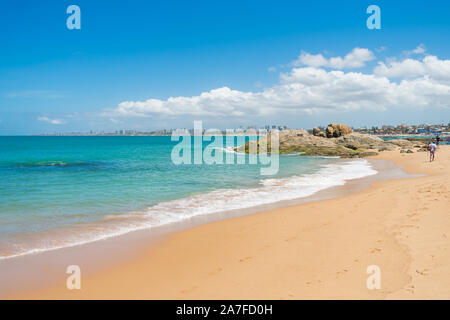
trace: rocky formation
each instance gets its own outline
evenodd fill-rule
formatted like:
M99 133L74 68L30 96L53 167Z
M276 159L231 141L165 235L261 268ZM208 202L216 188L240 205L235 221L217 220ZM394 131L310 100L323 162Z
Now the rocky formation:
M318 127L314 127L316 128L313 128L312 133L314 136L320 136L318 135L322 132L321 131Z
M345 147L353 150L364 149L378 149L385 146L384 141L378 137L371 135L355 133L352 133L347 135L339 137L340 138L335 139L335 143L345 146Z
M332 138L332 137L336 138L350 134L353 131L348 126L341 124L331 124L327 126L326 131L326 137L328 138Z
M319 128L315 127L312 131L312 132L314 136L332 138L336 138L350 134L353 131L348 126L341 124L329 124L326 129L325 132L321 131Z
M419 144L418 143L413 141L404 140L400 139L396 139L398 140L390 140L385 142L388 144L390 144L404 148L410 148L414 147ZM420 148L420 145L419 146Z
M321 131L319 128L315 127L312 132L314 136L323 137L327 137L326 134L326 132Z
M383 144L382 140L376 137L354 133L349 134L338 138L326 138L313 135L302 129L297 130L284 130L279 132L279 154L299 153L305 155L356 157L366 156L374 154L374 152L368 153L367 149L374 149ZM263 153L272 151L270 143L271 137L271 133L255 141L251 141L235 149L239 152L252 153ZM267 145L267 151L265 147Z
M411 143L408 141L404 142L400 140L386 142L376 136L366 134L352 133L350 128L344 125L329 125L326 132L322 132L318 128L314 128L311 134L302 129L294 130L284 130L279 132L279 153L286 154L298 153L302 155L323 156L362 157L373 155L385 150L394 150L401 146L405 146L409 149L416 145L418 142ZM251 141L242 146L236 148L236 151L248 153L261 153L272 152L270 143L271 137L270 133L256 141ZM333 137L328 138L332 133ZM335 133L338 137L334 137Z

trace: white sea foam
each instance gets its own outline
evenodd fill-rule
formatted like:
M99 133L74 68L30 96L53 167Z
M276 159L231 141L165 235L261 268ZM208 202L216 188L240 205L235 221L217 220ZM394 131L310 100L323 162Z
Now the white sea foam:
M372 169L367 160L353 160L339 163L326 165L316 173L303 175L280 179L269 179L261 180L261 186L257 188L241 189L232 189L220 190L168 202L164 202L150 208L147 213L148 216L158 220L159 223L167 223L200 215L219 212L229 210L241 209L259 205L306 197L314 194L324 189L345 184L346 180L356 179L371 175L376 174L376 170Z
M129 212L125 214L108 216L95 225L78 225L68 230L61 231L54 234L48 234L43 238L36 239L15 245L14 250L7 253L0 257L2 259L77 245L109 238L127 233L136 230L146 229L174 222L182 221L197 216L232 210L241 209L277 202L307 197L327 188L343 185L349 180L373 175L378 172L373 169L368 161L363 159L338 162L324 165L318 172L277 179L261 179L259 187L242 189L223 189L195 195L185 198L160 203L149 208L143 212Z
M224 153L228 153L237 154L238 152L234 150L234 147L214 147L213 149L222 151Z

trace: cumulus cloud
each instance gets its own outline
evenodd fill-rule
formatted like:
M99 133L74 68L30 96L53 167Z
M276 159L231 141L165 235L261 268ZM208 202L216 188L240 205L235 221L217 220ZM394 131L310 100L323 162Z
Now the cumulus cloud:
M420 45L415 48L416 49L411 50L403 51L403 54L408 57L414 55L422 55L426 53L426 48L424 44L420 44Z
M149 99L145 101L126 101L121 103L114 109L104 110L104 117L181 117L185 116L231 118L258 116L266 116L300 114L317 114L327 112L342 112L354 110L386 110L397 108L408 110L420 108L450 108L450 60L440 60L434 56L428 56L420 60L407 59L401 62L379 63L373 73L349 72L341 70L328 70L321 68L321 60L316 58L307 61L315 66L294 67L286 73L282 73L278 84L260 91L246 92L224 87L215 89L190 97L173 97L166 99Z
M450 60L441 60L435 56L429 55L420 60L408 58L401 61L391 61L386 63L382 62L379 62L377 67L374 69L374 73L379 76L384 76L390 78L412 78L426 76L438 81L450 82Z
M293 64L297 66L322 67L326 67L334 69L351 69L360 68L365 66L366 62L371 61L375 59L375 55L369 49L363 48L354 48L352 51L343 57L337 57L325 58L322 54L318 54L314 55L307 52L302 52L298 58Z
M419 46L415 48L412 52L415 54L422 54L426 52L426 48L424 44L420 44Z
M38 117L37 120L40 121L46 122L51 124L58 125L64 124L67 123L63 120L59 119L51 119L45 116L41 117Z

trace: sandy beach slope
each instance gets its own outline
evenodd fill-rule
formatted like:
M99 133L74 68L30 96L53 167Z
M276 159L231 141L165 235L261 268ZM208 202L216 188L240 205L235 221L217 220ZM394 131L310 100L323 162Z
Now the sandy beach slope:
M427 162L427 154L423 152L407 154L398 151L384 152L374 158L390 160L403 167L409 173L427 175L423 177L377 182L368 189L349 196L299 205L212 223L175 233L160 245L143 250L139 257L82 279L82 290L67 290L64 282L59 286L31 292L25 292L11 298L116 299L357 299L450 299L450 165L450 147L441 145L434 163ZM378 265L381 271L381 290L369 290L366 285L367 269L371 265Z

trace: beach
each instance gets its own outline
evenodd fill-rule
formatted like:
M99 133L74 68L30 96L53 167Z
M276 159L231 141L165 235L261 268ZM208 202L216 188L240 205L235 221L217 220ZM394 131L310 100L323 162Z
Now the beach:
M408 173L422 176L374 182L370 187L355 193L330 199L289 206L205 224L170 234L156 244L141 247L132 257L102 268L82 277L82 290L67 290L65 280L67 276L62 271L60 284L19 291L5 298L46 299L425 299L450 299L450 258L449 243L450 233L449 198L450 182L448 162L450 151L449 146L440 146L435 162L429 163L426 152L402 153L398 150L383 152L372 158L388 160L403 168ZM366 285L368 266L377 265L381 272L381 289L369 290Z
M99 301L142 300L155 311L206 317L216 314L263 316L298 313L297 303L306 300L393 300L450 299L450 41L450 1L407 2L381 1L372 4L359 1L232 1L81 1L73 4L44 0L38 1L3 1L0 22L4 29L0 65L0 301L29 300ZM240 301L260 301L259 305Z

